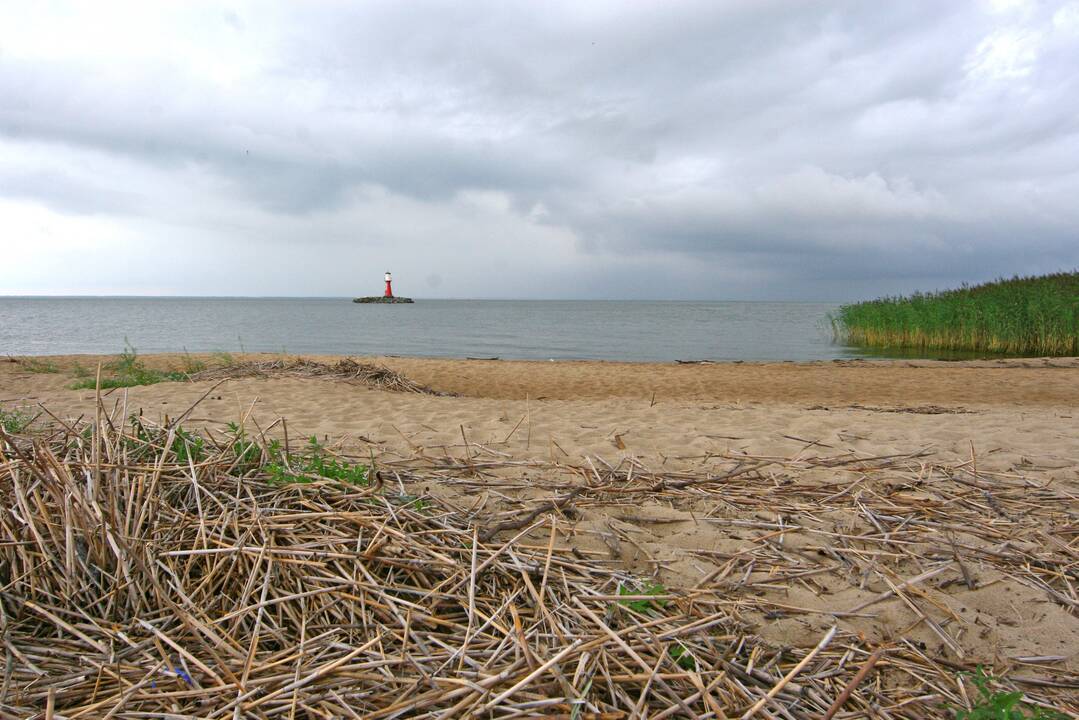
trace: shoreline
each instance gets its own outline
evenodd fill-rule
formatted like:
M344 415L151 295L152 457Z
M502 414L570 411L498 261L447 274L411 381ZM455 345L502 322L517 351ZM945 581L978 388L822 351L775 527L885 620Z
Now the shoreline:
M149 368L178 371L187 363L210 365L302 358L328 364L350 357L360 362L383 366L436 390L472 398L519 401L634 399L687 402L728 402L837 407L861 405L903 407L943 406L948 407L986 406L1005 407L1079 406L1079 358L1041 358L973 361L853 360L794 362L742 362L690 364L595 360L550 361L428 358L389 356L301 355L274 353L203 354L162 353L137 356ZM85 373L116 359L116 355L89 355L28 356L23 359L55 369L56 373L33 373L24 369L25 378L60 391L77 366ZM0 365L19 373L19 358L10 358Z
M867 356L803 360L799 359L723 360L699 359L643 360L594 358L552 358L546 359L528 358L422 355L307 352L253 351L188 351L168 351L138 352L138 358L146 360L179 359L186 356L204 360L224 355L257 360L283 358L308 358L329 360L350 358L361 361L376 361L381 359L450 362L493 362L517 364L598 364L640 366L823 366L853 364L883 367L1044 367L1079 368L1079 356L1036 356L992 357L950 359L944 358L895 357L891 358ZM0 361L39 360L108 360L117 357L118 353L64 353L6 354L0 355Z

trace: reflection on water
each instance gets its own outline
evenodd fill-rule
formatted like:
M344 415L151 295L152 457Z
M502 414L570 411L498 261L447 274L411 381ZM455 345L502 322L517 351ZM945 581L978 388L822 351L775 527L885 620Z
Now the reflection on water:
M927 359L945 361L988 360L1025 357L1021 355L1004 353L993 353L982 351L948 350L940 349L924 349L897 347L850 347L849 352L856 353L859 357L883 359Z

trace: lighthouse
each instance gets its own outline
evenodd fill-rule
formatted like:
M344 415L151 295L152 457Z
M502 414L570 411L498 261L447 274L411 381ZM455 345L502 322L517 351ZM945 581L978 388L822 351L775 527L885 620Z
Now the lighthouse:
M358 297L353 299L353 303L372 304L411 304L414 302L411 298L395 296L392 289L392 278L391 273L387 271L384 276L385 282L385 289L382 296L372 296Z

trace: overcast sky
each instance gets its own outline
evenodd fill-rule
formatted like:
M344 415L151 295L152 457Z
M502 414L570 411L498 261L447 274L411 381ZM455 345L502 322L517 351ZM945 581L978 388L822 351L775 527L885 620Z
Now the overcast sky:
M818 2L753 0L690 2L288 2L0 2L0 294L356 295L380 292L382 272L393 270L397 292L417 297L847 299L1079 267L1079 2Z

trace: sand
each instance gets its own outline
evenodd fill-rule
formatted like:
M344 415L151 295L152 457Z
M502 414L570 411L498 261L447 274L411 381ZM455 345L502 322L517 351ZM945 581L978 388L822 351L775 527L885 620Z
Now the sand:
M700 582L731 582L773 604L774 612L746 616L755 633L779 646L812 646L836 618L829 613L858 606L889 588L870 572L875 557L886 558L888 547L864 554L865 565L792 580L779 571L731 564L741 555L757 552L769 528L797 525L812 529L780 533L780 551L791 556L830 553L828 534L866 525L854 502L849 513L820 518L785 507L787 488L833 483L871 494L915 476L918 467L959 466L982 482L1023 483L1054 492L1051 507L1038 508L1066 547L1052 547L1079 562L1075 528L1079 517L1079 367L1077 359L952 362L899 361L700 365L369 358L452 397L396 393L320 378L246 378L222 382L197 408L187 424L219 428L242 419L264 429L283 417L293 446L314 433L355 457L373 456L387 467L438 467L438 457L502 465L472 478L399 482L412 493L428 492L459 508L510 519L550 497L565 478L608 466L666 473L725 471L745 459L774 458L778 463L759 476L777 501L754 509L707 494L590 503L558 519L563 540L592 555L603 556L672 587L691 587ZM968 665L975 662L1056 682L1077 683L1079 666L1078 580L1065 580L1056 596L987 562L966 561L974 589L961 580L958 568L921 585L918 602L956 645L952 648L907 604L894 596L838 622L879 643L910 642L945 661ZM54 358L62 373L31 373L16 362L0 362L0 406L48 409L62 419L94 412L95 392L69 389L71 363L94 367L97 358ZM177 416L215 385L174 382L107 392L105 400L153 416ZM861 466L823 467L819 458L913 456L904 472L872 474ZM984 492L967 488L965 523ZM155 356L146 361L161 366L177 363L176 356ZM1009 552L1006 526L994 552ZM999 522L985 498L984 514L984 523ZM959 527L951 537L970 540Z
M968 459L972 444L985 469L1005 470L1018 466L1065 470L1079 465L1079 361L1067 359L948 363L901 361L695 365L586 362L478 361L382 357L365 359L400 372L417 382L458 397L437 397L385 392L317 379L249 378L228 381L198 407L197 419L217 423L235 421L247 413L264 425L281 416L299 433L371 439L383 451L411 453L413 447L450 447L461 444L462 426L471 442L497 445L500 451L521 458L616 458L628 454L645 461L686 468L708 453L741 452L753 455L793 456L815 442L821 450L887 454L929 448L942 460ZM69 389L73 362L92 368L109 357L51 357L62 373L27 373L17 362L0 362L0 401L6 407L43 405L70 417L93 410L94 391ZM176 415L203 394L213 383L164 383L105 392L112 401L126 394L128 405L154 415ZM165 355L143 358L150 366L175 367L179 358ZM337 358L312 357L329 363Z

